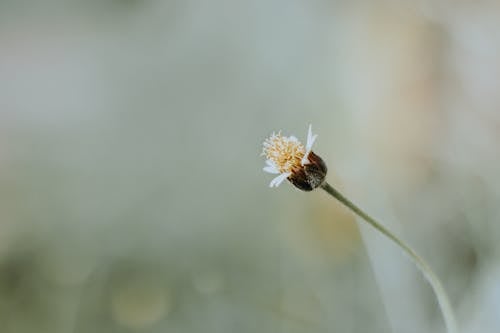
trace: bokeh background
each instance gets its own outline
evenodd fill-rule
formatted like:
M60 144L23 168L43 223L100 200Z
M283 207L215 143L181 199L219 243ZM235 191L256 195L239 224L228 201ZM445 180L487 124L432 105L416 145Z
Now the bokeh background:
M321 191L302 193L286 183L276 190L267 187L271 177L262 172L261 142L275 129L304 139L309 122L319 136L315 150L329 164L329 181L413 245L440 275L455 307L462 332L500 332L500 174L500 93L500 4L496 1L400 1L262 0L251 1L197 0L106 0L38 1L0 0L0 333L174 332L445 332L442 319L429 286L399 249L358 221Z

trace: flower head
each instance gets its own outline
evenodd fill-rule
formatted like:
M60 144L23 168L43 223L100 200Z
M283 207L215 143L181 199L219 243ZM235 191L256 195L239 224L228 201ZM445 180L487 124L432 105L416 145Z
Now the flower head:
M310 191L322 184L326 175L327 169L325 164L321 158L312 152L312 146L318 135L312 135L312 129L310 124L305 147L295 136L282 136L280 132L272 134L269 138L264 141L262 155L266 157L266 166L262 169L266 172L279 175L270 182L270 187L278 187L286 178L300 189L306 191Z

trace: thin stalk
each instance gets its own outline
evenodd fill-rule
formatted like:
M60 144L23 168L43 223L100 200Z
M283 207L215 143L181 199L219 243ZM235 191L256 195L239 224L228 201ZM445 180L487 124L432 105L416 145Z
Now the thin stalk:
M407 253L430 284L437 298L439 306L441 310L448 333L456 333L458 332L455 318L450 301L442 284L437 276L432 270L430 266L410 247L386 228L340 193L326 182L324 182L321 186L325 191L339 201L354 213L391 240Z

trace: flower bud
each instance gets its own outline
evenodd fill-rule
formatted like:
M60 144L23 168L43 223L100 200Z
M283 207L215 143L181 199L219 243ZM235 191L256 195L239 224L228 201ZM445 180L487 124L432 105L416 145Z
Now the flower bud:
M323 160L317 155L311 151L307 157L309 163L305 164L302 168L291 174L288 179L293 185L301 190L306 191L311 191L316 188L320 186L324 181L327 173L327 167Z

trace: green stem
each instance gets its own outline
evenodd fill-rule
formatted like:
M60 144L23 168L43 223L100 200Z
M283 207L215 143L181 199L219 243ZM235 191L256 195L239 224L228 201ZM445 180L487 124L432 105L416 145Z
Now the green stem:
M324 190L339 201L357 215L373 227L379 231L395 243L407 253L429 282L437 298L447 329L447 333L458 333L455 317L449 300L445 290L436 274L432 270L428 264L411 248L400 239L373 218L358 207L325 181L321 186Z

